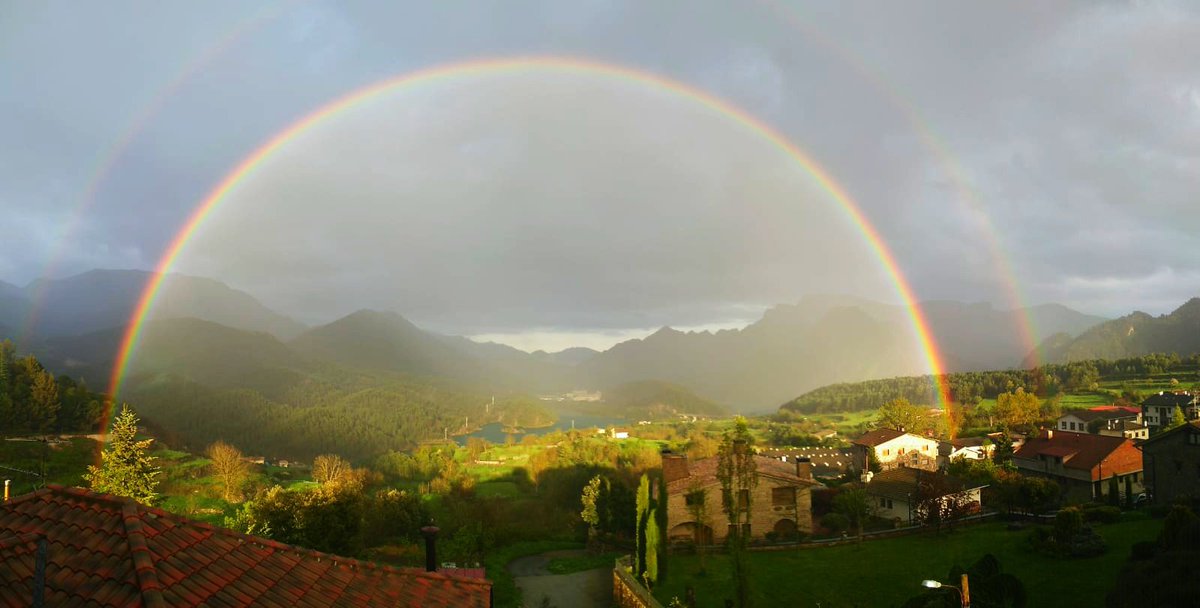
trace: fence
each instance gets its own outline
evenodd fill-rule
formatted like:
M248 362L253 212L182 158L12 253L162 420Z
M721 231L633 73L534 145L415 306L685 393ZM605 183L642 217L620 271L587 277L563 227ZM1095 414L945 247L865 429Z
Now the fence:
M631 572L631 561L629 555L616 559L613 570L613 604L619 608L663 608L661 604L654 598L647 589L636 580Z

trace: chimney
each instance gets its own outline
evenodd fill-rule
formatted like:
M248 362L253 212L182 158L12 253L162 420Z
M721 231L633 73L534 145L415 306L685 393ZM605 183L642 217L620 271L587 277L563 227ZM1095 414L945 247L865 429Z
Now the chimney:
M439 531L438 527L430 525L421 528L421 532L425 539L426 547L426 572L437 572L436 541L436 537Z
M802 479L808 480L812 480L813 477L812 472L812 464L810 459L806 457L798 457L796 460L796 475Z
M1045 437L1048 441L1053 439L1053 429L1045 429Z
M687 457L685 454L678 454L669 450L665 450L661 453L662 461L663 478L666 483L686 478L690 475Z
M3 499L5 503L9 500L10 492L10 486L11 480L7 479L4 482L4 490Z

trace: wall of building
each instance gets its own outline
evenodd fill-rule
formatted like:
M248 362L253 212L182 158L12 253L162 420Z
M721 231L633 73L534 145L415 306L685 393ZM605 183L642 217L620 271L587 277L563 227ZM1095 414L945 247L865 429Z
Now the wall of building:
M751 491L750 531L751 539L761 539L774 530L777 523L784 519L791 520L801 534L812 534L811 488L803 485L793 486L789 483L769 477L760 475L758 485ZM728 531L728 518L722 507L720 483L713 483L705 487L708 523L713 532L713 541L718 544L725 542ZM670 493L668 497L668 539L672 536L670 530L678 530L681 525L695 521L686 504L685 495L691 489L685 487L683 491ZM773 491L777 487L796 487L794 504L773 505Z
M1146 485L1157 504L1168 504L1178 497L1185 495L1200 499L1200 446L1188 442L1189 432L1185 430L1152 442L1143 446Z
M875 456L882 470L888 470L901 466L905 466L933 471L938 469L938 441L910 434L906 434L874 447Z

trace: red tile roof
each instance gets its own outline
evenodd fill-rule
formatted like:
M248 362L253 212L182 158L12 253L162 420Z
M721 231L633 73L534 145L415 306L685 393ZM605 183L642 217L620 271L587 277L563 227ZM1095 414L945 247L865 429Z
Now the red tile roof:
M870 431L852 441L852 443L869 447L874 447L882 444L907 434L903 431L892 429L881 428Z
M1023 446L1014 453L1014 459L1037 461L1041 455L1062 457L1065 468L1092 472L1093 479L1100 479L1102 475L1125 474L1142 470L1141 453L1135 448L1132 440L1124 437L1088 434L1055 430L1048 433L1044 432L1036 437L1029 437Z
M0 505L0 607L23 607L31 604L37 541L44 536L48 546L44 594L48 606L270 606L288 608L319 606L462 607L483 608L491 605L491 582L412 569L401 569L335 556L238 533L191 520L123 498L72 488L51 486Z

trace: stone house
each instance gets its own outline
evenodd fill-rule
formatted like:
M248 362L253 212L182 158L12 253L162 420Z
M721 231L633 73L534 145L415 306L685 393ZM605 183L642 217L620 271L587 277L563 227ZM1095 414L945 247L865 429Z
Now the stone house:
M782 462L795 464L796 462L806 460L811 464L813 477L819 480L836 479L845 475L850 471L854 455L852 448L802 447L796 448L769 449L759 452L759 454Z
M1200 421L1194 421L1184 425L1159 434L1143 443L1141 447L1143 454L1146 487L1157 504L1169 504L1179 497L1189 497L1193 499L1200 499Z
M748 500L750 504L749 520L741 525L750 540L763 539L770 533L783 537L812 532L811 489L821 484L813 479L811 464L805 461L790 463L759 455L753 455L757 484L752 488L738 489L736 499L744 504ZM670 542L716 544L724 542L731 526L722 507L722 487L717 475L718 457L689 461L686 455L663 453L663 476L666 484L669 528L667 536ZM699 504L707 510L705 521L696 521L691 507Z
M1058 482L1062 490L1062 498L1069 502L1082 502L1111 500L1110 496L1114 483L1118 492L1117 501L1122 500L1125 492L1135 496L1143 490L1142 467L1142 453L1130 438L1051 430L1044 430L1035 437L1031 436L1013 456L1013 462L1022 474L1046 477Z
M937 470L938 444L937 440L894 429L877 429L868 432L853 441L852 445L856 453L854 468L860 472L868 470L870 454L874 454L875 459L879 462L881 470L887 470L901 466L923 469L933 471Z

